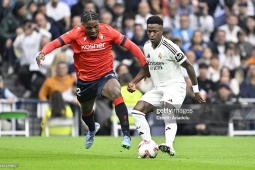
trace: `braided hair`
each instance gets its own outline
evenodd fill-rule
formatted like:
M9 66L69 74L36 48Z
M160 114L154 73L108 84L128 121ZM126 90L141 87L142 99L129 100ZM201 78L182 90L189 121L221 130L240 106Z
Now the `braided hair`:
M85 11L81 16L81 22L84 23L85 23L92 20L100 20L99 14L90 10L91 11Z

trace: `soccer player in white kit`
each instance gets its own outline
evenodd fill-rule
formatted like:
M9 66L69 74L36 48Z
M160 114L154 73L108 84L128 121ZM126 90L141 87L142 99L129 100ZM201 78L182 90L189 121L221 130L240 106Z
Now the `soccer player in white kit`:
M177 129L177 125L175 120L171 118L173 113L167 112L166 108L169 110L180 109L186 95L186 83L182 74L181 66L185 68L191 80L194 93L195 93L195 100L201 103L205 102L199 92L197 80L194 69L193 67L184 54L177 45L163 36L163 20L158 16L150 16L147 21L147 32L149 39L144 46L144 53L148 64L151 77L155 87L151 90L145 93L141 99L138 102L132 111L136 126L139 133L143 140L151 140L151 137L149 125L144 115L151 112L158 107L165 108L160 111L165 123L165 134L166 142L158 146L160 150L167 153L171 156L175 156L175 151L173 145ZM145 76L142 69L128 85L128 91L133 92L135 91L136 85Z

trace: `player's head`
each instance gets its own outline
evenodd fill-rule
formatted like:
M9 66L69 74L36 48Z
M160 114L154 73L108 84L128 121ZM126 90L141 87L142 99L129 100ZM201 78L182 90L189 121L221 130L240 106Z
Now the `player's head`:
M158 16L152 16L147 19L147 33L149 38L151 42L157 46L159 43L163 34L163 20Z
M100 18L98 13L91 11L86 11L82 14L81 18L81 22L84 27L85 31L86 34L92 39L96 39L99 32L99 22Z

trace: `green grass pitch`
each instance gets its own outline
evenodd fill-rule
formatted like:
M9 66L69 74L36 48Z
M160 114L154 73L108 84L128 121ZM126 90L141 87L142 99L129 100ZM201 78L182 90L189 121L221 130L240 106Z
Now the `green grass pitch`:
M138 159L137 150L137 146L141 140L140 137L132 137L132 148L129 150L125 150L120 147L122 138L106 137L96 136L94 144L90 149L84 149L84 139L83 137L52 137L48 138L44 137L31 137L27 138L23 137L4 137L0 138L0 164L19 164L16 169L33 170L77 170L81 169L88 170L138 170L142 169L169 170L181 170L198 169L205 170L210 169L221 170L230 170L255 169L255 137L217 137L213 136L203 137L182 137L178 136L175 141L175 149L177 153L175 157L170 157L166 154L159 152L158 156L154 159ZM154 140L159 144L164 142L164 137L154 137Z

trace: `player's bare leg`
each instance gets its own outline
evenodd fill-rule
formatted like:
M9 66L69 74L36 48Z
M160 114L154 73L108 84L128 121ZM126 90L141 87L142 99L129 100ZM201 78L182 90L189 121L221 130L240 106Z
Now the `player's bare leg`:
M85 102L81 103L82 117L82 119L87 126L88 126L89 130L86 136L85 143L85 148L88 149L92 146L94 141L94 137L97 131L99 130L100 126L99 124L95 122L94 117L94 112L93 107L95 100L96 99L92 99L92 100Z
M151 140L150 128L148 123L145 117L145 113L146 114L152 111L153 111L154 106L144 101L139 101L136 105L132 111L132 115L135 121L135 123L137 130L139 134L143 140Z
M116 115L118 116L121 126L122 130L124 136L123 137L122 147L126 149L129 149L131 146L131 141L129 128L128 115L128 111L121 94L121 90L120 92L121 87L119 83L116 79L111 79L107 81L107 82L104 86L102 91L102 95L113 101L113 102L115 106Z
M166 117L164 118L165 126L165 133L166 143L163 143L159 145L159 150L160 150L165 153L167 153L171 156L173 156L175 155L175 151L173 145L175 137L177 130L177 124L175 120L171 119L173 115L173 113L168 112L164 111L162 114L163 117ZM163 108L165 108L164 110L174 109L175 107L169 103L165 102L162 103Z

